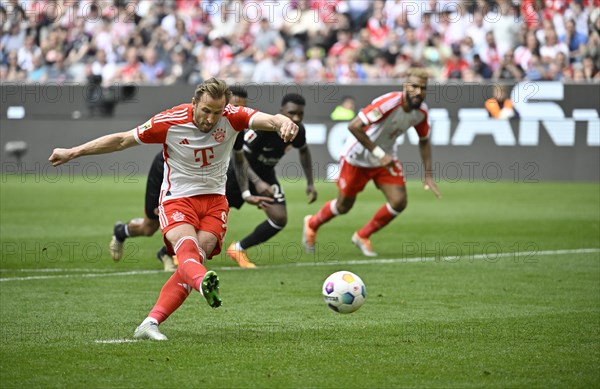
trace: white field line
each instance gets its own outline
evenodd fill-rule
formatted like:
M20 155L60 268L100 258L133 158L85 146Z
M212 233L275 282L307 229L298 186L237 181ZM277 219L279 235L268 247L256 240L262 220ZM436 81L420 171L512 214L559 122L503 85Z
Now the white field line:
M138 342L138 340L130 339L111 339L107 340L95 340L95 343L100 344L106 344L125 343L133 343Z
M98 277L121 276L125 276L145 274L154 274L164 272L160 270L137 270L139 271L117 272L91 273L77 274L53 275L32 276L20 277L0 277L0 282L13 281L23 281L36 280L53 279L76 278L94 278ZM66 268L64 271L68 271Z
M395 258L365 259L345 261L301 262L285 264L259 266L253 270L304 267L342 265L361 265L410 263L429 262L448 262L452 263L461 260L487 260L494 261L501 258L518 258L520 262L524 257L530 260L538 256L574 255L581 254L600 253L600 248L581 248L583 249L531 251L504 253L484 254L443 257L436 256L428 257ZM79 278L90 278L116 276L126 276L146 274L156 274L164 272L160 270L137 270L139 271L115 272L89 273L77 274L51 275L30 276L18 277L0 277L0 282L13 281L22 281L52 279ZM214 270L246 270L239 267L215 267ZM71 269L52 269L52 272L69 272Z

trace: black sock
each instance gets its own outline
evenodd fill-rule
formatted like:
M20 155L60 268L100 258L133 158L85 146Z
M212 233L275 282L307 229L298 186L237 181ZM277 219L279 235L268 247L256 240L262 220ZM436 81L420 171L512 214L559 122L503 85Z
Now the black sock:
M126 233L125 232L125 228L126 224L118 223L120 224L116 224L114 228L114 234L117 240L121 242L124 242L127 237Z
M282 228L276 228L271 225L268 220L267 220L257 226L253 232L240 241L240 245L245 250L251 247L259 244L264 242L268 240L279 232Z

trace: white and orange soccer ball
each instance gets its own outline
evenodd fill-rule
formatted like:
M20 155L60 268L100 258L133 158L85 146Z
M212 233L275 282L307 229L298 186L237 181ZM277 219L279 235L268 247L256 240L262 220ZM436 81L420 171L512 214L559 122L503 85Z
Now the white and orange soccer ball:
M352 313L359 309L364 303L366 296L366 288L360 277L353 273L348 271L339 271L330 275L323 284L322 291L323 296L327 305L333 310L340 313Z

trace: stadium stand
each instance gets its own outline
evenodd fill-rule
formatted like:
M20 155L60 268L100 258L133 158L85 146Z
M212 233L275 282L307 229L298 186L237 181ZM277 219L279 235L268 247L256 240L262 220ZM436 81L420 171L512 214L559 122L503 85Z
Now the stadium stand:
M486 80L561 80L567 82L600 82L600 9L598 0L520 0L425 1L417 0L281 0L275 1L243 0L1 0L0 81L5 82L34 83L51 82L57 84L101 79L102 86L131 82L150 85L195 84L213 75L234 82L264 81L293 82L378 83L400 78L411 65L426 65L434 79L479 82Z

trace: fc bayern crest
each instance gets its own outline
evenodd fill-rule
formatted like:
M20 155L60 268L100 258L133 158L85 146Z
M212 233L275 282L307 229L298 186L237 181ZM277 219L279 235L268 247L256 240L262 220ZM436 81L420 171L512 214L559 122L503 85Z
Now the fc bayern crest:
M214 130L212 134L213 138L219 143L222 143L225 139L225 130L222 128L218 128Z
M172 215L172 219L177 222L180 222L184 220L185 219L185 215L181 212L179 211L175 211Z

